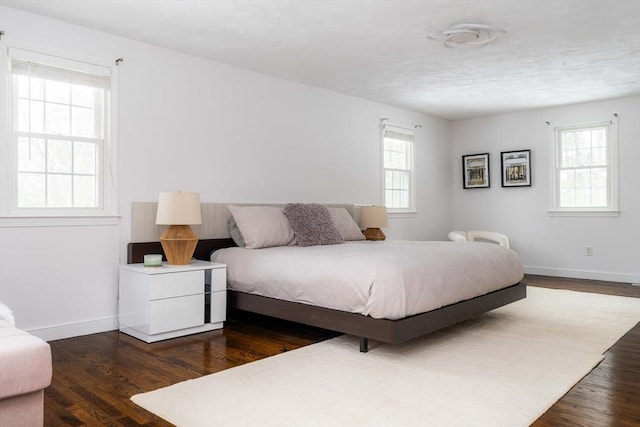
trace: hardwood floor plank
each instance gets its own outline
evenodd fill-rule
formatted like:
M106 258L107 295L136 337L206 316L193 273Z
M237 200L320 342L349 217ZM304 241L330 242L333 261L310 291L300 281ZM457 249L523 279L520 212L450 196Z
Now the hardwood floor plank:
M132 403L130 396L254 361L337 336L336 333L293 323L246 313L238 313L233 319L225 323L225 329L148 344L127 335L114 331L50 342L54 369L52 385L45 390L45 426L171 426L167 422ZM604 361L577 384L561 399L535 422L532 426L640 426L640 323L606 352ZM524 281L527 285L626 296L640 298L640 287L614 283L527 275Z

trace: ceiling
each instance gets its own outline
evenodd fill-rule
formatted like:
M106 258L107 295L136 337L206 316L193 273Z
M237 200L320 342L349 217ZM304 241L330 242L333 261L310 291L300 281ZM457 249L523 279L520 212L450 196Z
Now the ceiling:
M1 5L35 13L262 73L453 120L522 110L640 94L640 0L243 0L0 0ZM506 34L484 48L468 51L451 50L426 35L460 22L477 22L505 29Z

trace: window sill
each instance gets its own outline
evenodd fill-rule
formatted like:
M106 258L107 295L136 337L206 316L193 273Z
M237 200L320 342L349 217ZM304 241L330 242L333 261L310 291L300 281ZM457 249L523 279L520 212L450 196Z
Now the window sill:
M549 216L554 217L615 217L619 216L620 212L619 210L549 210L548 212Z
M113 214L112 216L76 216L54 217L29 217L25 216L19 217L0 217L0 228L39 227L58 227L81 226L107 226L118 225L121 217Z
M387 216L390 218L415 218L417 215L417 211L387 211Z

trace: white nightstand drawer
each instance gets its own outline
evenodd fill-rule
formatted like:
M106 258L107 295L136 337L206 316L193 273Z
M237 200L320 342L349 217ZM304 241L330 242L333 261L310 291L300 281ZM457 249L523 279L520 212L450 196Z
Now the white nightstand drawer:
M225 291L227 287L226 280L226 268L211 269L212 279L212 291Z
M149 291L149 300L155 300L195 294L204 292L204 270L190 271L176 273L170 273L148 276L151 284Z
M204 293L197 295L192 295L169 299L150 301L149 306L149 334L155 334L203 325L204 323Z
M211 315L210 315L212 323L220 322L224 322L226 319L226 310L227 294L226 290L222 291L212 292L211 297Z

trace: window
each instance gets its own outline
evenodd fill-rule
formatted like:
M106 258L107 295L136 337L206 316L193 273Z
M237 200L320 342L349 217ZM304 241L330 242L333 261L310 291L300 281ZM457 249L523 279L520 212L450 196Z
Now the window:
M615 132L615 127L612 122L602 122L588 125L556 128L554 138L554 151L553 202L552 211L585 212L617 212L617 156Z
M13 47L8 47L8 58L9 143L7 148L9 201L4 210L10 216L95 216L111 214L114 208L112 164L111 117L111 67L90 64Z
M384 202L389 212L411 212L415 210L414 204L413 159L414 130L384 124L382 129L383 149L384 195Z

